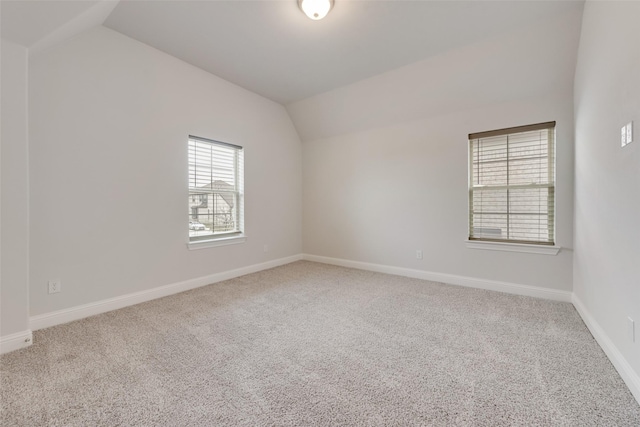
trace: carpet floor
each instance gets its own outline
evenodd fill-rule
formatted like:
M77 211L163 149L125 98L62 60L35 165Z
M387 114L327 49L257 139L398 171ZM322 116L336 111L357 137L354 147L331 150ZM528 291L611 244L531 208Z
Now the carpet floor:
M36 332L33 346L0 357L1 425L6 426L530 426L640 426L640 408L571 304L454 286L408 278L302 261Z

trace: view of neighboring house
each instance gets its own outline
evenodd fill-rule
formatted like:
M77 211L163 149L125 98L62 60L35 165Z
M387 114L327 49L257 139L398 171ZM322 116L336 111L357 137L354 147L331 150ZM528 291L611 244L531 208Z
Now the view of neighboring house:
M190 190L189 195L190 235L196 236L217 233L232 232L236 230L237 216L235 187L228 183L220 180L216 180L206 185L198 187L196 190ZM204 230L198 228L197 223L204 225Z
M239 171L242 160L241 148L233 145L194 136L190 136L188 141L189 193L189 237L196 240L214 234L230 233L240 231L240 220L241 203L242 181L239 177Z

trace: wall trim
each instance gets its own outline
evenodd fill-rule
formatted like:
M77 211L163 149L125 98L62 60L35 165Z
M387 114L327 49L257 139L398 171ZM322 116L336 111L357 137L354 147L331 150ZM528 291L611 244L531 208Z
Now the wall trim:
M334 258L308 254L303 254L303 259L316 262L384 273L426 280L461 286L488 290L565 302L571 302L572 292L512 283L447 274L371 263Z
M159 287L86 304L30 317L30 326L33 331L38 330L62 324L118 309L204 286L226 280L291 263L303 259L301 254L287 257L213 274Z
M0 354L6 353L31 346L33 342L32 330L26 330L24 331L0 337Z
M588 310L576 294L573 292L572 301L574 306L598 344L599 344L627 386L638 403L640 404L640 376L634 370L622 354Z
M504 242L473 240L467 240L466 243L467 248L474 249L488 250L512 252L529 253L556 256L563 247L557 246L552 246L531 244L527 244Z

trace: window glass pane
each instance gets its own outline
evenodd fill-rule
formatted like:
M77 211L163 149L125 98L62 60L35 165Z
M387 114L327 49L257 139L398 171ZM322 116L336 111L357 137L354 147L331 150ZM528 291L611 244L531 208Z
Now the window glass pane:
M509 184L513 185L520 184L525 184L548 183L549 179L548 130L541 130L540 131L528 132L509 136Z
M475 139L470 139L470 164L469 235L471 239L484 239L553 244L554 240L555 193L554 188L554 130L555 122L518 128L514 133L507 133L513 129L479 133Z
M476 146L473 165L474 169L473 179L475 185L507 185L507 162L506 137L495 137L478 140Z
M190 240L197 240L214 237L215 235L241 232L241 205L242 181L241 177L242 169L242 148L212 141L190 138L188 146L189 170L189 232Z

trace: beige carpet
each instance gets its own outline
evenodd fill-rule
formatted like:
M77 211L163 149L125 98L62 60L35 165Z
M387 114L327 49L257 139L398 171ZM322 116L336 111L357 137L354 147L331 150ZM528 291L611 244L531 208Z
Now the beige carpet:
M328 426L490 426L513 425L560 426L640 426L640 408L570 304L471 289L308 262L295 263L35 333L34 346L1 357L1 425L6 426Z

